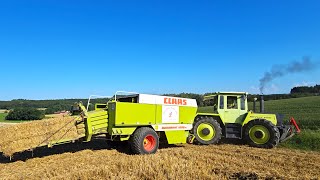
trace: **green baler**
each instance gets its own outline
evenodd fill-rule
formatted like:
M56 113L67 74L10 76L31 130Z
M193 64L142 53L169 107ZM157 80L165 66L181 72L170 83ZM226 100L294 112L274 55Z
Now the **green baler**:
M153 153L157 151L160 139L169 144L173 144L186 143L189 133L193 126L194 119L197 112L197 104L195 99L173 97L144 94L117 95L117 92L113 99L106 104L95 104L95 111L87 111L88 107L84 107L81 103L77 103L74 108L74 113L78 112L82 118L75 124L79 129L84 128L78 131L85 133L83 140L86 141L90 141L93 137L105 135L108 140L113 141L122 141L129 140L133 152L137 154L144 154Z

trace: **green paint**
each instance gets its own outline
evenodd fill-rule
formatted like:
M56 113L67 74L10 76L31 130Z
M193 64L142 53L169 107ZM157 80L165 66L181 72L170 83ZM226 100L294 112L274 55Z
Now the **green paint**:
M99 108L99 105L102 106L101 104L96 105L95 111L86 112L84 106L80 105L83 112L85 121L86 137L86 141L90 141L93 135L101 133L106 133L112 136L120 136L120 140L128 140L129 136L127 135L132 135L136 129L135 128L148 126L149 127L165 124L166 123L162 123L162 105L156 104L143 104L132 102L121 102L111 101L107 103L107 108ZM192 124L198 107L179 106L179 121L174 124ZM169 144L181 143L185 143L188 135L188 131L182 130L176 130L172 131L164 131ZM155 130L157 131L157 127Z
M192 124L194 120L195 115L197 111L197 108L195 107L180 106L179 109L180 113L179 111L179 119L180 119L179 123L184 124Z
M115 121L115 126L121 126L136 125L134 126L148 125L155 124L156 122L156 105L152 104L142 104L134 103L120 102L116 102L115 105L115 117L114 123Z
M251 127L249 131L249 136L252 141L256 144L264 144L268 142L270 138L270 133L268 129L264 126L260 125L256 125L252 127ZM255 133L258 133L262 136L260 137L256 137Z
M196 131L200 138L205 141L210 141L213 137L214 139L215 133L215 129L212 125L208 123L209 124L205 123L203 123L199 125ZM204 134L203 131L207 129L208 131L209 129L209 134Z
M252 111L248 111L248 105L247 98L245 98L247 94L244 92L219 92L212 95L206 96L203 98L206 100L213 100L214 104L214 105L210 107L210 111L208 108L200 108L203 109L208 109L208 110L205 111L211 112L216 112L214 113L198 113L198 115L205 115L210 116L217 117L221 119L223 124L230 123L235 123L240 124L243 126L249 122L250 121L256 119L265 119L271 122L275 125L277 124L276 114L272 114L254 113Z
M274 114L269 114L255 113L251 111L249 111L246 116L245 120L243 121L242 125L244 125L251 121L251 120L260 119L264 119L270 121L272 124L276 125L277 123L276 115Z
M173 144L186 143L187 138L188 134L188 131L184 131L178 130L180 131L165 131L166 139L167 137L168 144Z
M112 132L111 135L129 135L133 134L133 133L136 129L138 127L118 127L116 128L112 128Z
M86 113L87 116L83 119L85 119L86 137L86 141L90 141L93 134L105 133L107 132L108 124L108 111L98 110L97 111L93 111Z

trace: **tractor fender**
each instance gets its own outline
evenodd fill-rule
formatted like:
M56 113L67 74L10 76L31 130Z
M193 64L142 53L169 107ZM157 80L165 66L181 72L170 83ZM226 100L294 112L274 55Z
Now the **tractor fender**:
M218 121L221 127L224 127L224 124L222 119L220 115L219 114L209 113L197 113L195 119L194 117L194 122L195 122L199 119L198 117L202 116L206 116L211 117Z
M276 126L277 124L277 119L276 114L260 113L255 113L251 111L249 111L245 119L242 124L242 126L244 126L248 123L254 120L259 119L263 119L271 122L272 124Z

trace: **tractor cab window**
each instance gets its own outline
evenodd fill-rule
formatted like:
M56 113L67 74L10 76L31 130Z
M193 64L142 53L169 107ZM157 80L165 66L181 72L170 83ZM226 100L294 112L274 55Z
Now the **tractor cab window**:
M227 99L227 108L230 109L238 109L237 98L237 96L228 96Z
M220 109L224 109L224 96L220 96L220 100L219 105L220 103L219 107L220 105Z
M242 95L244 96L241 96L241 110L245 110L245 100L246 96Z

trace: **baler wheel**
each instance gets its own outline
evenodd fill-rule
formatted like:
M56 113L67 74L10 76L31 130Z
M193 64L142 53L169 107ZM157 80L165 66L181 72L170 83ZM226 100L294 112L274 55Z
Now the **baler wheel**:
M276 146L279 142L280 137L280 133L277 127L272 124L271 122L263 119L257 119L248 123L245 129L244 136L245 141L251 146L255 147L264 148L272 148Z
M198 117L196 121L192 130L193 133L195 137L196 142L197 142L200 144L206 145L213 144L217 144L218 142L221 138L222 134L222 130L219 123L214 119L212 117L200 116L202 117Z
M156 152L158 148L159 144L159 138L156 132L152 129L148 127L140 127L142 128L137 129L134 133L130 140L130 144L132 152L135 154L152 154Z

